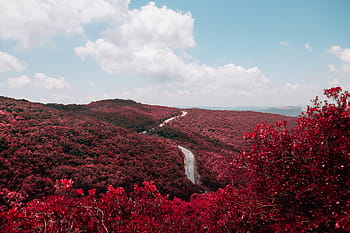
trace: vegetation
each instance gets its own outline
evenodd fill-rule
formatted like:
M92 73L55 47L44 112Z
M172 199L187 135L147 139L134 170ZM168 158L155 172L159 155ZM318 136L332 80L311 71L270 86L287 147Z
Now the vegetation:
M138 132L142 132L159 124L163 120L164 120L170 116L176 115L181 110L174 108L159 106L153 106L141 104L131 100L114 99L112 100L106 100L93 102L87 105L77 105L73 104L69 105L55 104L46 104L47 107L55 108L59 110L63 110L65 113L75 117L84 117L88 116L91 118L109 123L121 127L134 130Z
M153 180L162 193L187 199L191 194L200 190L187 179L184 172L183 156L172 141L140 134L82 114L78 111L63 111L48 107L44 105L3 98L0 103L0 166L1 170L0 185L0 207L4 208L12 202L10 196L16 193L16 198L20 198L24 202L32 199L54 194L55 181L59 179L74 179L74 187L86 190L95 188L98 193L105 192L108 185L123 186L128 192L133 191L133 184L141 184L146 180Z
M266 114L248 111L214 111L198 109L189 109L185 119L178 118L170 122L164 127L155 129L154 133L174 140L181 145L185 145L193 151L196 155L198 169L201 177L201 183L208 190L214 191L221 187L224 187L231 182L231 178L227 171L231 165L230 162L238 157L244 151L249 150L252 142L244 139L242 135L253 130L256 125L262 122L269 124L273 124L277 121L287 121L290 129L296 125L296 118L272 114Z
M350 145L350 93L338 88L324 90L328 101L321 102L316 98L313 104L303 115L298 118L296 127L290 130L286 125L286 121L277 121L274 125L258 124L253 131L245 133L245 139L251 141L250 148L235 156L224 168L230 183L214 192L192 195L189 202L178 198L171 199L166 195L160 193L152 182L145 182L128 191L121 187L109 185L105 193L98 194L95 188L88 190L80 189L72 178L61 179L54 183L54 195L49 195L24 203L19 192L2 191L2 200L10 204L11 209L4 209L0 215L0 231L5 232L350 232L350 218L350 179L349 175ZM10 158L18 158L19 154L8 154L5 158L3 152L12 149L13 139L29 131L9 127L12 137L1 137L1 159L2 185L6 185L13 174L19 171ZM2 125L15 125L17 121L31 121L23 116L18 111L12 108L12 112L2 109ZM202 134L198 134L193 140L199 140ZM135 135L126 130L123 135L128 134ZM46 163L53 155L45 158ZM109 147L104 144L105 152ZM186 140L186 136L177 140ZM154 137L144 136L149 140ZM116 126L103 125L108 128ZM52 119L52 114L46 119ZM207 132L215 135L214 131ZM186 131L181 131L189 136Z

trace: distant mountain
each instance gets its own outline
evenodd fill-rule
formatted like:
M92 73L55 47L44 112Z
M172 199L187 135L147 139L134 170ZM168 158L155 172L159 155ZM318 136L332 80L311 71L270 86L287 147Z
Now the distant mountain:
M284 115L288 116L292 116L296 117L300 115L301 115L301 113L305 111L304 108L295 106L289 106L285 107L272 107L264 109L259 112L262 112L271 113Z
M305 108L300 106L289 106L275 107L271 107L265 106L267 107L247 106L238 106L234 107L199 107L203 109L216 110L220 110L239 111L251 111L267 113L279 114L282 115L295 117L299 116L303 112Z

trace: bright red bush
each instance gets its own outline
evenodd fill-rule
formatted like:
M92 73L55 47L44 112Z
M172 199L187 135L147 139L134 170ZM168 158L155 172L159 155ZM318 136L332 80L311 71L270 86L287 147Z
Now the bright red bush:
M320 232L342 232L349 230L350 222L350 176L349 172L350 158L350 115L349 106L350 96L349 92L342 92L342 88L325 89L325 94L330 100L322 102L315 98L313 107L308 107L307 111L298 120L298 126L290 133L286 128L284 122L278 122L274 125L268 126L264 124L258 125L253 132L245 135L254 139L255 144L250 151L242 154L241 159L233 161L233 165L245 169L249 177L248 187L254 194L264 208L265 216L271 216L263 222L269 225L273 231L285 231L301 232L305 231Z
M162 196L152 182L144 182L144 186L140 187L136 185L132 193L127 194L123 188L115 188L109 185L108 190L104 195L97 196L95 190L89 190L85 196L78 190L72 188L72 180L63 179L56 185L57 191L57 195L49 196L42 200L34 200L30 202L24 208L20 208L15 207L7 212L0 214L1 232L93 232L190 232L188 231L196 232L200 231L200 225L195 217L195 210L191 210L190 204L178 199L171 201L165 196Z

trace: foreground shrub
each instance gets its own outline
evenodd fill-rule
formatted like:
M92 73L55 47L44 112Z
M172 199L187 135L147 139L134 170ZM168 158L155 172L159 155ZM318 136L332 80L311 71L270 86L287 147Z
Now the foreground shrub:
M20 209L15 207L7 212L0 215L2 228L0 228L1 232L183 232L200 231L199 226L193 216L195 211L189 208L189 204L179 199L170 201L167 196L162 196L152 182L144 182L143 188L135 185L133 193L127 194L123 188L115 188L109 185L107 193L96 196L96 190L92 189L85 196L83 190L72 188L73 181L69 179L61 179L59 183L56 185L57 191L56 195L49 196L41 200L34 200L26 204L26 207Z
M264 223L269 224L274 231L295 231L300 232L305 231L332 232L349 230L350 222L349 216L350 198L350 178L349 173L350 151L350 110L349 102L350 96L349 92L343 92L340 87L324 90L328 100L322 102L315 98L313 107L308 107L307 111L298 119L298 125L291 133L286 129L285 122L277 122L275 126L258 125L253 132L245 136L254 139L255 144L249 152L243 153L240 160L233 162L234 166L243 166L250 178L248 187L260 201L260 205L265 211L265 215L270 217Z

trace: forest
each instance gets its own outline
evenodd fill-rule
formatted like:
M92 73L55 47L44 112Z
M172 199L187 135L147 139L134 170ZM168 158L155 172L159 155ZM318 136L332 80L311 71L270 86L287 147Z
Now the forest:
M298 118L273 114L244 111L226 111L195 109L186 109L187 116L178 117L161 127L158 125L165 120L181 114L181 109L141 104L130 100L103 100L84 105L42 104L0 96L0 232L214 232L350 232L350 93L338 87L323 90L325 100L317 97ZM184 172L184 157L177 145L188 147L195 155L199 182L195 185L188 180Z

